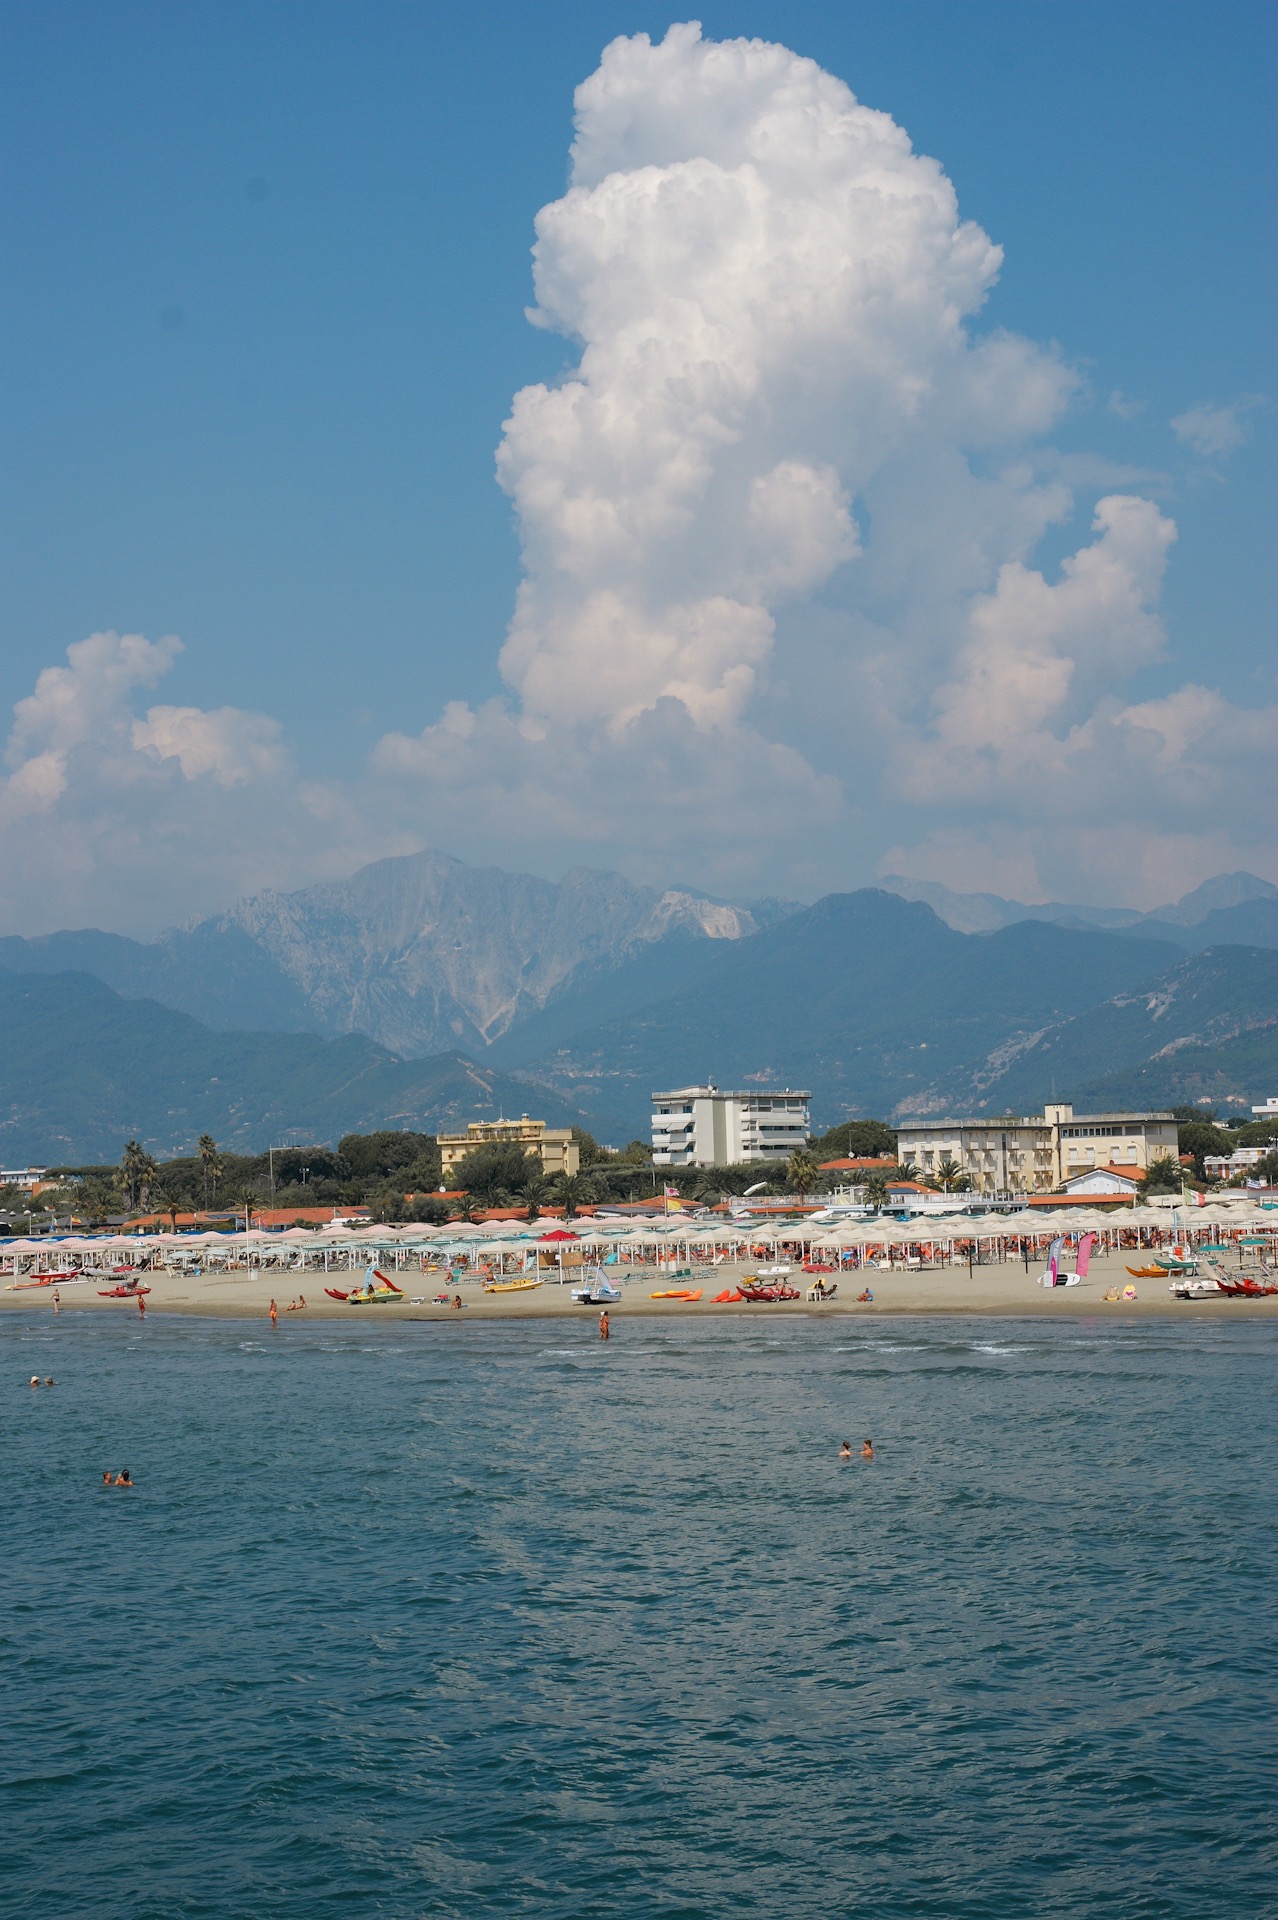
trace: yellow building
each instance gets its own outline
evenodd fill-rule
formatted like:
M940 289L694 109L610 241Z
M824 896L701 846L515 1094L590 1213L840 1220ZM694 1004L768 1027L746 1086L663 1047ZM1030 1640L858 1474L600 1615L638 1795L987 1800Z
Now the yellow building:
M569 1128L549 1128L544 1121L531 1119L525 1115L518 1118L470 1122L465 1133L438 1135L443 1182L446 1187L453 1170L468 1152L477 1147L493 1143L515 1143L523 1146L526 1152L538 1154L544 1175L577 1174L580 1163L579 1148Z

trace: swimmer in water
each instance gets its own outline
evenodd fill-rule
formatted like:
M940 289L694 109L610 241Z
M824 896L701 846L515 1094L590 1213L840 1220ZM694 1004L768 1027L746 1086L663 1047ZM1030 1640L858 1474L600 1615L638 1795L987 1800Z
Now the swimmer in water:
M40 1384L40 1379L38 1375L33 1375L30 1379L30 1387L33 1389L38 1389Z
M117 1487L133 1487L133 1483L128 1468L122 1470L117 1476L113 1484Z
M861 1455L863 1459L871 1460L875 1457L872 1440L868 1437L862 1442Z
M53 1377L46 1377L45 1382L46 1388L52 1388L54 1385L54 1381Z
M111 1470L107 1470L103 1472L102 1485L105 1487L109 1487L113 1484Z
M840 1449L838 1457L841 1460L850 1460L853 1458L851 1444L845 1440Z

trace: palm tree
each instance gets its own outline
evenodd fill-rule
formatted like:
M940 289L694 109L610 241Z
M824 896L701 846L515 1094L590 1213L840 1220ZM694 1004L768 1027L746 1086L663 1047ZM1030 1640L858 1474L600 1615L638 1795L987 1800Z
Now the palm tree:
M820 1170L814 1156L805 1149L800 1148L791 1153L786 1170L787 1182L800 1199L804 1199L814 1184Z
M216 1180L221 1169L217 1145L211 1135L205 1133L200 1136L197 1149L203 1175L204 1207L207 1212L209 1204L209 1186L212 1179L214 1194L216 1190Z
M549 1182L538 1172L533 1172L523 1181L521 1191L527 1207L527 1220L531 1223L536 1221L549 1191Z
M942 1191L948 1193L968 1184L967 1177L961 1167L952 1157L947 1155L937 1165L934 1176L936 1182Z
M137 1209L145 1204L150 1184L155 1180L158 1171L155 1160L140 1145L136 1140L130 1140L124 1149L118 1178L126 1196L130 1209Z
M250 1186L245 1186L240 1189L238 1196L238 1205L243 1208L245 1215L245 1232L250 1231L252 1214L258 1204L258 1196Z
M594 1182L587 1176L579 1174L561 1174L555 1179L554 1188L556 1197L564 1206L566 1219L574 1217L579 1207L593 1198L595 1193Z
M868 1174L863 1186L864 1197L867 1205L879 1209L886 1203L888 1196L886 1176L880 1171L873 1171Z
M166 1183L157 1196L160 1210L168 1216L172 1231L176 1233L177 1214L182 1204L181 1197L173 1185Z

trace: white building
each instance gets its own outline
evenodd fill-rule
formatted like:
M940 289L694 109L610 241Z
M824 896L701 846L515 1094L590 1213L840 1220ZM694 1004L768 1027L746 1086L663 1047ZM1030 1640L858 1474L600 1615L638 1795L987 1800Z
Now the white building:
M1278 1096L1271 1096L1261 1105L1253 1105L1251 1110L1256 1119L1271 1119L1278 1120Z
M1209 1155L1204 1157L1204 1168L1209 1178L1228 1179L1251 1168L1272 1149L1263 1146L1237 1147L1230 1155Z
M1164 1112L1090 1114L1076 1115L1069 1103L1047 1105L1042 1116L900 1122L898 1129L898 1155L902 1164L913 1163L924 1178L934 1174L945 1160L953 1161L968 1176L977 1191L988 1194L1053 1191L1073 1177L1097 1166L1130 1167L1133 1174L1142 1173L1155 1159L1178 1155L1178 1131L1174 1116Z
M29 1167L18 1169L0 1170L0 1186L16 1188L29 1194L34 1193L45 1181L46 1171L45 1167Z
M651 1122L654 1165L661 1166L724 1166L752 1160L785 1161L795 1149L805 1146L810 1134L809 1092L793 1090L723 1091L711 1084L653 1093Z

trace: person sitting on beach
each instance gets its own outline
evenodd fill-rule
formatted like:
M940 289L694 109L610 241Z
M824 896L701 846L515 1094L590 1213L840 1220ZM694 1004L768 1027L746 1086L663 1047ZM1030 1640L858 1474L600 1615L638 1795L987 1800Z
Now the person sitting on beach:
M455 1309L460 1309L463 1305L462 1299L459 1293L453 1297L452 1306Z
M129 1470L125 1468L117 1475L113 1484L117 1487L132 1487L134 1483L132 1481Z
M865 1459L873 1459L875 1455L872 1441L868 1436L863 1442L861 1450L861 1456Z
M1103 1297L1104 1301L1110 1303L1117 1303L1120 1299L1120 1294L1117 1286L1111 1286L1106 1291Z
M846 1439L842 1444L838 1457L841 1460L851 1460L853 1456L851 1445Z

